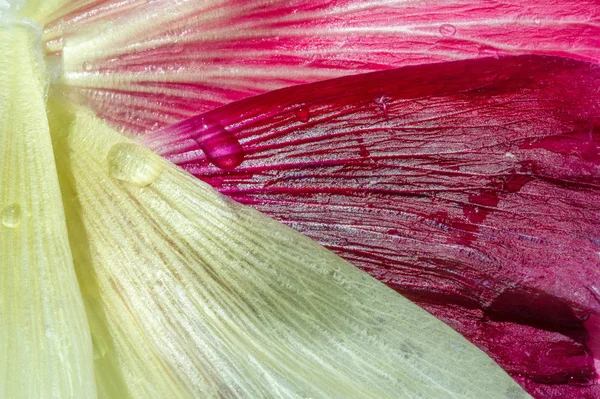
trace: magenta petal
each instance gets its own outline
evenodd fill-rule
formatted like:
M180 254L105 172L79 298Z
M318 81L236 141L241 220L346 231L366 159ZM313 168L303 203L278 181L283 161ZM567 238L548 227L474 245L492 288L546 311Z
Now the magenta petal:
M228 105L145 138L147 144L236 200L249 204L303 232L412 299L472 340L505 367L522 385L537 397L600 397L598 378L591 349L586 319L600 316L600 66L570 59L536 56L490 58L410 67L343 78L285 89ZM200 128L203 118L209 118L238 139L246 153L242 165L226 172L209 163L197 143L205 132Z
M127 130L147 131L243 98L294 84L307 83L330 78L409 65L512 54L535 54L558 55L593 61L600 61L600 4L598 0L553 1L545 0L450 1L444 0L413 1L397 0L370 1L360 0L224 0L176 2L167 0L94 0L74 3L55 15L45 28L47 51L60 52L64 44L65 79L100 115Z

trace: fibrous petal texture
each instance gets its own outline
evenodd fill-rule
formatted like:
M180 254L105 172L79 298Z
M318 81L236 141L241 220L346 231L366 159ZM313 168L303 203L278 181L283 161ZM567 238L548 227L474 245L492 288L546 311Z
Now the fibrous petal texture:
M600 315L600 218L600 156L598 148L600 139L599 66L588 63L552 57L522 56L496 59L492 58L404 68L290 88L234 103L145 137L144 142L228 195L273 216L313 238L425 307L483 348L530 391L542 396L597 397L597 374L584 323L590 314ZM231 171L215 166L224 159L241 165ZM227 144L237 139L240 150ZM214 160L213 154L221 154L220 162Z
M454 331L406 299L307 238L249 208L236 203L142 147L123 138L86 110L64 107L55 98L51 120L56 149L67 156L58 159L65 199L73 199L67 217L78 274L85 282L84 295L90 319L100 325L91 330L104 350L96 355L97 382L102 394L111 397L199 397L248 398L347 397L360 398L435 397L510 398L527 396L493 361Z
M235 100L294 84L401 66L469 58L528 53L560 55L590 60L600 60L598 0L581 0L574 2L501 0L493 2L436 0L423 2L399 0L292 0L144 1L140 0L72 1L59 7L65 0L44 2L45 16L37 6L36 18L46 23L45 38L48 52L62 54L65 68L64 82L77 88L77 97L92 106L99 115L130 132L142 132L173 123L193 114L206 111Z
M73 265L44 104L44 82L43 65L39 65L31 28L21 25L0 27L0 129L0 396L6 398L94 398L96 393L92 360L92 348L86 316Z

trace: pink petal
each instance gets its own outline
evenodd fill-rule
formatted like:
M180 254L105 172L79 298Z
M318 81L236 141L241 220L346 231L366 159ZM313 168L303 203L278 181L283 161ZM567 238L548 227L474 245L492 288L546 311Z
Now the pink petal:
M141 132L154 129L240 99L290 85L407 65L511 54L533 53L568 56L585 60L600 60L600 2L596 0L580 0L573 2L538 0L527 2L514 0L488 1L458 1L438 0L423 2L396 0L265 0L243 1L236 0L188 1L99 0L83 2L84 6L67 8L64 15L56 14L46 28L47 51L60 53L64 44L65 82L77 88L77 95L90 104L100 115L127 130Z
M534 56L518 56L472 60L408 67L293 87L230 104L145 137L145 143L241 203L251 205L310 236L418 303L451 325L491 355L536 397L586 398L600 395L597 372L584 323L591 314L600 317L600 65L561 58ZM199 147L208 120L211 133L218 124L221 134L240 141L243 150L236 169L225 171L210 164ZM217 145L208 152L230 148Z

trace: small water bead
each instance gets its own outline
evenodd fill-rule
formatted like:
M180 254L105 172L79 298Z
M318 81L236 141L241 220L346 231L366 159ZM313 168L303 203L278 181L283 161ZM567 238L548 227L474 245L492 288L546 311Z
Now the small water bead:
M308 109L303 107L299 108L295 111L296 118L303 123L307 123L310 119L310 113Z
M456 27L450 24L442 24L439 29L440 34L444 36L450 37L454 35L456 32Z
M161 174L163 169L163 164L160 158L149 150L139 145L131 143L119 143L112 146L107 156L110 176L118 180L134 184L140 187L148 186L157 180Z
M85 61L84 63L83 61L82 67L84 71L91 71L92 69L92 65L89 61Z
M21 207L17 204L11 204L3 209L1 216L2 223L5 227L12 228L16 228L20 226L22 219L22 212Z
M238 166L243 162L245 155L244 151L240 143L234 135L223 127L219 122L206 118L202 118L199 124L199 129L196 130L193 137L205 154L209 161L220 169L229 170Z

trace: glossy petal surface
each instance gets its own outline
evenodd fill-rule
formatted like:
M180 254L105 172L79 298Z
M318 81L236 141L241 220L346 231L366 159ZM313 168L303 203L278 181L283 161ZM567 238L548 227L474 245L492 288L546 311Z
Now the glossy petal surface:
M62 53L65 69L64 82L79 89L75 92L80 100L90 104L99 115L128 131L141 132L163 126L242 98L290 85L406 65L511 54L530 53L560 55L590 60L600 60L600 3L596 0L569 2L538 0L525 3L515 0L489 1L456 1L440 0L423 2L399 0L275 0L148 1L134 0L74 1L45 17L47 50L52 53ZM49 2L60 4L65 0L54 0Z
M493 58L403 68L285 89L229 105L145 137L145 143L236 200L254 207L305 233L420 304L486 350L524 386L539 397L598 397L597 375L584 323L589 314L600 315L600 156L598 148L600 141L600 68L594 64L552 57L523 56L497 59ZM212 165L200 149L208 120L213 132L215 123L240 142L244 153L243 164L228 172Z

